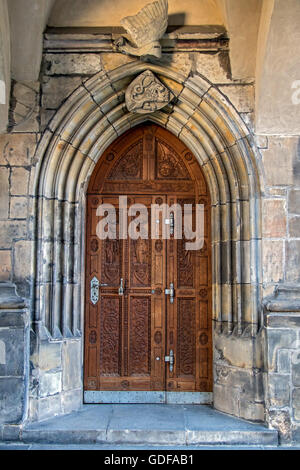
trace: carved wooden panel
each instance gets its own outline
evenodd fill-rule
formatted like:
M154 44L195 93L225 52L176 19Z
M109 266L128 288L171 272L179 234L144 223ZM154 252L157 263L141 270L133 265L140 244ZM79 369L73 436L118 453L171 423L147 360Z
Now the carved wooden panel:
M100 333L100 376L120 376L121 335L121 315L119 298L107 297L102 297L101 302Z
M141 139L139 141L131 145L127 150L121 157L113 168L108 178L108 179L113 180L138 180L142 178L143 152L143 143Z
M177 304L177 356L176 354L177 362L177 374L179 377L186 376L190 376L194 377L195 373L195 299L180 298Z
M117 390L121 391L142 390L211 391L212 387L211 266L209 193L201 169L192 153L174 136L155 125L144 125L128 132L114 142L99 161L92 176L87 196L86 272L85 361L84 386L86 390ZM185 247L186 239L178 240L171 236L169 240L162 240L162 215L158 212L153 217L160 220L158 239L99 240L97 236L97 208L102 201L117 205L119 195L128 195L128 204L143 203L149 208L151 204L199 203L205 204L205 245L200 251L187 251ZM94 306L90 298L90 282L95 275L100 283L99 300ZM173 373L164 361L164 356L169 354L171 348L174 352L175 361ZM173 305L164 291L173 281L175 289L175 297ZM121 277L126 288L122 297L118 292Z
M129 334L130 342L129 365L129 375L141 376L150 375L151 369L151 306L149 297L132 296L130 300L130 321Z
M101 275L101 282L109 284L111 286L118 286L120 282L122 265L121 266L122 256L122 240L115 240L107 239L102 241Z
M131 247L130 265L131 279L131 287L145 287L151 285L151 240L147 239L149 240L139 238L139 239L130 241Z
M174 179L178 180L185 179L190 179L190 176L183 162L172 147L165 142L164 142L156 138L156 177L159 179Z

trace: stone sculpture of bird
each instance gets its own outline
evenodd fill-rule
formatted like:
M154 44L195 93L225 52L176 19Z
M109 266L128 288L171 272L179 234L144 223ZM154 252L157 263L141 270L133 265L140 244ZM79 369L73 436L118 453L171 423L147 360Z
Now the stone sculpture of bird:
M141 57L148 56L153 56L157 58L161 58L161 46L159 41L166 31L168 24L168 0L159 0L152 3L148 4L135 15L126 17L121 20L121 24L129 34L136 47L132 46L125 37L121 37L116 40L115 44L120 51L127 54Z

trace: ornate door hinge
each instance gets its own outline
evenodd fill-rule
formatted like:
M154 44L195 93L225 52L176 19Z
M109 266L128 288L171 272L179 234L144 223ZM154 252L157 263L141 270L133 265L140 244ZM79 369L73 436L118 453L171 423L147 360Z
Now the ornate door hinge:
M170 295L170 303L172 304L174 303L174 299L175 293L174 284L172 283L170 283L170 287L169 289L165 289L165 293L166 295Z
M99 281L96 276L94 276L91 281L90 284L90 298L91 302L95 305L98 302L99 298L99 288L100 284Z
M175 223L174 218L174 213L172 212L170 213L170 217L169 219L165 219L165 223L166 225L170 225L170 235L174 235L174 227Z
M170 356L165 356L165 362L168 362L169 364L169 368L170 372L173 372L174 357L174 353L172 349L171 348L169 355Z

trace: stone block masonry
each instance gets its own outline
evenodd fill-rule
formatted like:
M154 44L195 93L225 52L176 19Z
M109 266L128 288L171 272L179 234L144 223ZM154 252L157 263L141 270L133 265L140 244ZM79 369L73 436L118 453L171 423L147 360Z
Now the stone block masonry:
M298 442L300 431L299 399L300 393L300 314L299 289L295 288L278 288L275 296L268 301L265 306L265 326L264 330L265 336L265 386L266 418L269 426L279 431L282 442Z

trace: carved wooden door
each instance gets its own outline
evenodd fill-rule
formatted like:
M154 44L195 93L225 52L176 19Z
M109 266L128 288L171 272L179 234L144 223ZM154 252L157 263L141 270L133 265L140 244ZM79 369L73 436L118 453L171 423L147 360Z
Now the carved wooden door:
M210 230L209 194L201 169L191 153L175 136L155 125L145 125L123 135L105 152L93 173L87 195L85 351L85 371L84 376L85 402L137 402L142 401L165 402L169 392L211 392L212 383ZM170 219L165 219L160 207L164 203L171 206L176 203L183 208L185 204L203 204L205 209L205 240L202 248L194 251L186 251L185 238L177 239L172 233L167 240L162 235L164 224L170 224ZM109 204L116 209L115 226L116 239L98 239L99 207L103 204ZM135 237L120 235L126 217L126 228L141 214L136 205L142 205L147 208L143 221L135 225ZM120 196L127 197L127 206L136 210L130 213L119 211ZM153 236L151 222L157 225L158 232ZM144 233L148 227L148 238Z

